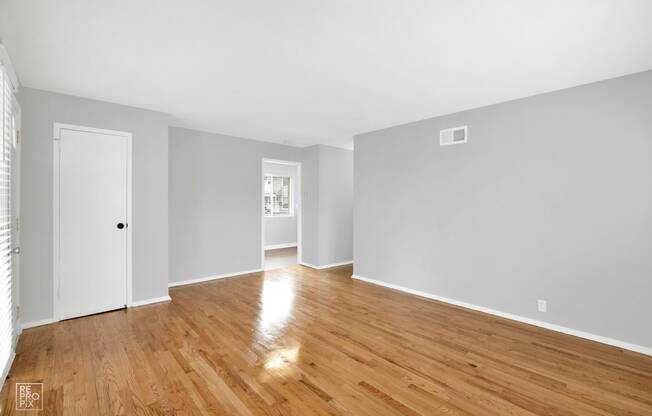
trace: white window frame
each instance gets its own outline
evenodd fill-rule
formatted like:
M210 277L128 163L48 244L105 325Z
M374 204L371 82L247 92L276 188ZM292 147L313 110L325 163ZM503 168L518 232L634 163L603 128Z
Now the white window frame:
M11 291L9 297L10 322L11 338L9 342L9 355L6 363L0 363L0 383L4 383L15 357L15 349L21 330L19 312L20 297L19 270L20 259L13 250L20 243L20 229L19 225L20 205L20 145L19 141L20 121L20 108L15 96L20 86L8 54L4 46L0 43L0 70L3 74L0 84L0 93L3 97L1 110L5 115L4 98L11 100L9 114L12 118L11 125L12 144L14 151L9 178L11 182L9 186L10 209L9 214L10 234L8 252L11 274ZM10 97L4 97L6 86L4 82L8 82ZM4 137L4 118L0 128L1 132L0 137Z

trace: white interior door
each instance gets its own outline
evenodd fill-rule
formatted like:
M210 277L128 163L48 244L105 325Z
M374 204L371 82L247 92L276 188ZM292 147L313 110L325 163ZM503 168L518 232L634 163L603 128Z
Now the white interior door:
M59 320L121 308L127 304L127 173L128 141L126 136L62 128L59 134L59 242L57 274L58 278L57 299L56 305Z

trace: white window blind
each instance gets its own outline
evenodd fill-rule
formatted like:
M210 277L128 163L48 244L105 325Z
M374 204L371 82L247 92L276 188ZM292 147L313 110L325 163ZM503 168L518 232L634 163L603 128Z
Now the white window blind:
M14 286L12 270L12 243L13 221L11 201L12 191L12 164L16 135L15 109L16 105L13 94L11 81L4 66L0 64L0 85L2 90L0 94L0 216L0 371L4 371L0 376L5 377L14 347L15 326L14 305Z
M266 217L272 217L293 216L293 210L291 198L290 177L285 176L265 175L264 180L264 212Z

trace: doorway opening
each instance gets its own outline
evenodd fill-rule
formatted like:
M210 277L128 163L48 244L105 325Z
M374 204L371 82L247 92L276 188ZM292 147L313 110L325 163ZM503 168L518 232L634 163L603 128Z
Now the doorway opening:
M261 248L261 269L268 270L294 265L301 262L301 163L299 162L270 159L262 159L261 203L262 207Z

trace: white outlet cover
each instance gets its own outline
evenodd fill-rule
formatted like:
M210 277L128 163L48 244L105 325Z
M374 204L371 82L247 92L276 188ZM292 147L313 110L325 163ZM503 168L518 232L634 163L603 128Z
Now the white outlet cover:
M541 312L547 312L547 301L545 300L538 300L537 305L538 303L538 311Z

